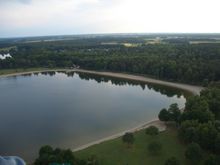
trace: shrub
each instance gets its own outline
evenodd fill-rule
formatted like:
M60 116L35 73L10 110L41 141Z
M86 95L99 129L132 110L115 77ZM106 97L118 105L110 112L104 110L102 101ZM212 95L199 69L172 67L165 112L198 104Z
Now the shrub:
M154 136L159 134L159 132L158 128L154 126L149 126L151 127L146 128L145 132L147 135L151 135Z

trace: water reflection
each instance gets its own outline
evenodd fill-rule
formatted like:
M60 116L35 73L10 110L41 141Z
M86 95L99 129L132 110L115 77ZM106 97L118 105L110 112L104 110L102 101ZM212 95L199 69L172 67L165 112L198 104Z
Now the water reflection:
M178 98L182 96L183 95L186 99L190 94L190 93L186 91L181 90L173 87L170 87L162 85L150 83L145 83L145 82L126 79L122 78L118 78L107 76L102 76L94 74L89 73L85 73L73 71L56 71L58 72L52 71L44 71L42 72L34 72L33 75L37 76L40 74L47 76L47 75L52 76L56 75L56 73L62 73L66 75L68 77L74 77L74 74L78 75L81 80L93 80L97 82L98 83L106 82L111 82L111 84L119 86L129 85L132 86L139 86L144 90L146 89L144 88L152 89L155 91L159 92L160 94L165 95L169 97L177 96ZM32 73L25 73L21 75L25 77L32 76ZM18 76L14 75L16 76L10 76L15 78Z
M171 88L173 87L168 87L156 84L148 83L148 84L144 82L140 81L137 81L125 79L112 77L107 76L103 76L92 74L79 72L77 73L82 80L94 80L98 83L105 82L112 82L110 83L115 85L122 86L126 85L135 86L140 86L144 91L146 87L149 89L153 89L153 90L158 92L169 97L173 97L173 96L177 95L177 97L180 97L182 95L186 96L188 94L184 91L179 90L181 89ZM70 74L69 72L68 74Z
M0 155L16 155L20 156L26 160L33 160L36 156L40 146L48 144L55 147L68 148L74 148L90 142L128 129L156 118L161 108L166 108L172 103L177 103L181 107L185 104L185 99L183 96L184 92L174 89L152 84L148 84L138 81L134 81L85 73L67 72L46 72L30 74L25 74L21 76L2 78L0 80L0 129L1 133L0 140Z
M45 71L40 73L43 75L46 75L53 76L57 73L54 71Z
M102 76L94 74L89 73L85 73L72 71L56 71L58 72L52 71L44 71L42 72L37 72L33 73L35 76L39 75L39 73L43 75L47 75L52 76L56 75L56 73L62 73L66 75L68 77L74 77L74 74L78 75L81 80L93 80L97 82L98 83L106 82L111 82L111 84L119 86L129 85L132 86L139 86L144 90L146 89L144 88L152 89L155 91L160 93L169 97L172 97L176 95L178 98L182 96L187 97L189 96L189 93L186 91L181 90L176 88L164 86L164 85L155 84L151 83L147 83L140 81L130 80L128 79L118 78L107 76ZM26 74L22 74L22 76L27 77L32 75L32 73L24 73ZM15 77L17 76L12 76Z

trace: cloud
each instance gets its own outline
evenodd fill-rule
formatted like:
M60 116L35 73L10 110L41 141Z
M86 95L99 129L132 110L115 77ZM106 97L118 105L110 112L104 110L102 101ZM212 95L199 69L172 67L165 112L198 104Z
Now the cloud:
M32 0L10 0L4 1L6 0L0 0L0 4L6 4L10 3L8 4L13 3L19 3L26 4L30 4Z
M165 0L101 0L8 0L6 1L0 0L0 37L5 36L41 35L62 34L94 33L137 32L220 32L220 24L218 20L217 22L220 11L218 8L219 4L219 0Z

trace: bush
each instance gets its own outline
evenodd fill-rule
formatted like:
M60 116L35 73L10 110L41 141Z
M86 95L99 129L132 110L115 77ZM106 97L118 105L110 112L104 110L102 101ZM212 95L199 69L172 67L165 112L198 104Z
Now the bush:
M147 135L151 135L154 136L159 134L159 132L158 128L154 126L149 126L151 127L146 128L145 132Z
M169 121L170 120L170 116L169 112L165 109L162 109L159 113L158 117L160 121Z
M170 157L170 159L169 157L165 163L165 165L180 165L179 159L178 161L176 158L177 157Z
M59 163L60 164L64 163L69 164L75 164L77 161L74 156L72 151L68 149L66 150L57 149L53 150L53 148L47 145L42 147L41 148L39 152L39 156L35 161L34 165L47 165Z
M123 142L128 144L128 146L134 143L134 137L133 133L125 133L122 138L122 140Z
M192 162L199 162L201 160L202 156L202 151L200 146L196 143L191 143L187 148L185 152L185 157Z
M215 155L209 155L209 157L205 160L204 165L219 165L219 163L220 159L219 161Z

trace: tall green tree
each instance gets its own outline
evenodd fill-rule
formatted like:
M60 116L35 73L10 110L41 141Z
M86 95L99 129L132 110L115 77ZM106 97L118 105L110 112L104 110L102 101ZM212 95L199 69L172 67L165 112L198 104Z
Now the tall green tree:
M122 141L128 145L128 147L129 147L133 144L135 139L134 140L134 136L133 133L128 132L126 133L122 136Z
M202 151L200 147L197 143L190 143L185 152L185 157L192 163L197 163L201 161L202 155Z
M159 134L159 131L157 127L153 126L149 126L149 127L145 129L145 133L148 135L155 136Z

